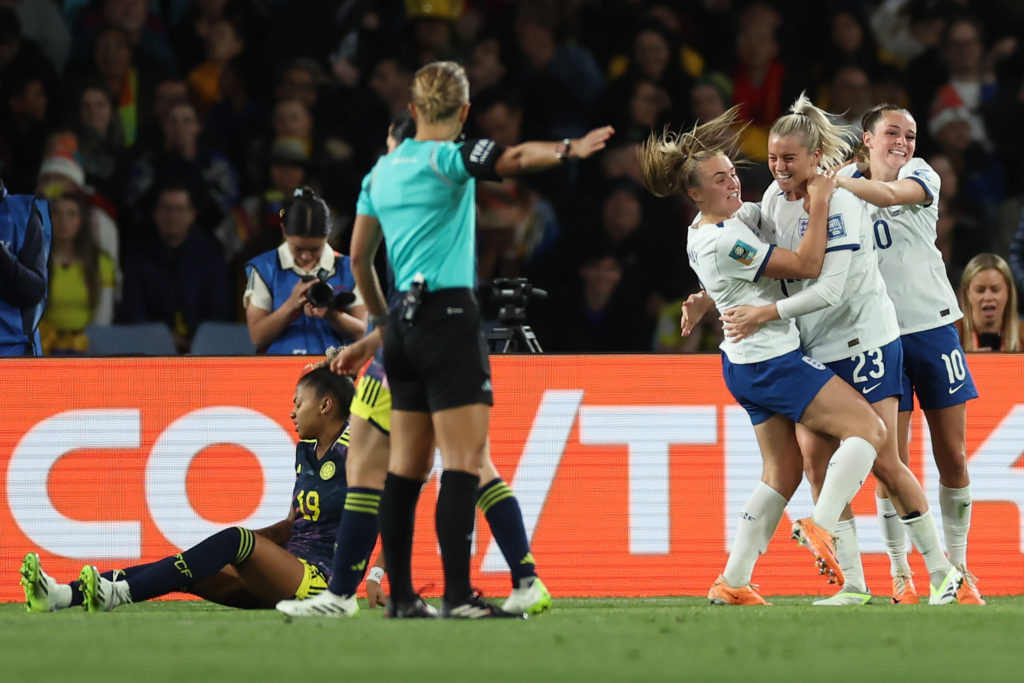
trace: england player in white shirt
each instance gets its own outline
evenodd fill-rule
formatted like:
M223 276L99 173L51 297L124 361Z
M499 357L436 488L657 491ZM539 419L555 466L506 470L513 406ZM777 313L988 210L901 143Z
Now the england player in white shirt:
M729 390L750 415L763 460L762 481L745 504L726 567L710 589L708 599L715 604L766 604L749 584L758 555L764 552L788 501L802 479L802 466L794 426L796 422L840 440L811 519L805 520L827 569L842 577L830 538L840 515L866 477L887 434L883 423L855 391L820 363L802 354L798 334L791 319L766 324L742 343L722 342L723 374ZM755 205L742 205L736 169L725 151L735 144L736 107L683 135L669 132L653 135L638 152L645 184L657 196L686 193L701 210L687 232L688 259L710 295L723 307L764 304L770 306L783 295L777 278L809 278L818 275L824 255L827 206L835 180L822 176L807 184L809 215L805 237L790 251L767 243L754 227L760 214Z
M984 604L973 576L966 568L967 538L970 525L972 500L966 463L966 401L978 397L954 323L962 317L956 296L946 276L941 254L936 246L940 177L926 162L914 156L916 145L916 121L905 108L883 103L869 110L863 117L863 146L868 162L846 166L839 171L838 185L870 203L871 233L877 252L879 267L896 310L904 353L903 392L899 405L898 440L901 460L909 462L909 427L915 392L930 429L933 453L939 473L939 497L946 547L950 561L962 571L965 579L957 596L960 604ZM909 604L918 602L906 554L905 531L896 518L896 511L883 486L878 488L878 517L891 563L894 603Z
M878 267L866 204L846 190L833 192L828 212L826 257L819 278L784 283L790 297L774 306L742 307L723 313L727 338L741 340L760 324L779 317L796 318L804 350L858 390L886 423L889 435L875 462L872 472L890 491L902 522L927 564L932 589L928 604L954 603L962 574L945 558L922 486L899 457L896 437L898 404L902 389L902 350L896 314ZM804 206L808 182L825 169L843 161L850 151L840 129L829 121L827 114L801 96L787 114L776 121L769 133L769 165L775 179L762 199L763 229L778 246L793 248L807 228L808 214ZM859 605L870 601L857 544L852 512L847 509L835 531L835 545L846 581L837 595L815 602L820 605ZM802 427L797 430L806 470L815 495L824 478L830 455L836 448L835 439ZM799 522L794 525L794 536L813 551Z

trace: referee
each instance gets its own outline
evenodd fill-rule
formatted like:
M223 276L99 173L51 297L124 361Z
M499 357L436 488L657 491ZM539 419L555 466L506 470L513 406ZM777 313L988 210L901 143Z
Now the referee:
M434 617L437 613L413 591L410 567L415 508L431 463L434 442L440 448L444 467L436 511L436 527L445 576L442 618L515 617L478 598L471 589L469 576L470 542L475 519L475 498L479 470L486 448L492 395L487 350L473 288L475 281L475 179L491 180L556 166L574 158L587 158L603 148L614 130L609 126L592 130L581 138L550 142L527 142L505 149L488 139L457 141L469 112L469 84L463 68L454 62L432 62L415 73L410 108L418 133L381 158L363 181L351 245L353 273L375 325L384 329L384 360L393 396L390 464L380 511L381 534L391 589L387 615L396 618ZM373 269L373 259L383 237L403 302L388 313L386 301Z

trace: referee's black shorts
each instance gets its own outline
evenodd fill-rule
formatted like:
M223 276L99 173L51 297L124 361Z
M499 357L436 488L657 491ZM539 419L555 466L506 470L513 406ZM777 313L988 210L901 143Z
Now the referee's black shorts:
M479 306L471 288L451 288L425 293L413 325L401 321L401 307L392 311L384 340L384 362L392 395L392 409L405 411L432 412L473 404L493 405L487 344L482 330Z

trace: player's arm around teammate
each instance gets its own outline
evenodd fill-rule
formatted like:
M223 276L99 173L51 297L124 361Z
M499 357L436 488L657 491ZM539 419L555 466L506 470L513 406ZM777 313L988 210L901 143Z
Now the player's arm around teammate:
M871 470L893 495L895 507L926 561L933 582L932 604L943 604L954 596L960 575L943 557L923 488L899 457L897 442L897 411L902 388L902 350L896 313L879 271L871 233L871 222L863 203L842 189L835 194L829 212L830 251L820 277L812 283L791 283L800 290L777 307L797 316L803 345L812 357L827 364L853 387L860 390L886 425L888 436ZM801 97L789 113L775 122L769 136L769 164L776 181L765 194L764 206L783 242L795 240L804 214L799 207L808 181L841 158L849 148L826 114ZM840 558L849 582L833 604L861 604L869 600L852 523L852 510L843 512L842 544L850 552ZM813 494L818 494L837 443L834 438L801 427L798 436ZM725 313L726 334L736 339L764 317L743 309Z
M966 401L978 397L955 326L962 315L954 292L947 279L941 255L936 246L940 177L923 159L915 158L918 125L909 111L896 105L880 104L867 111L862 119L862 150L868 161L839 171L838 185L873 205L871 214L880 269L896 309L904 352L903 393L899 403L897 438L900 459L909 464L909 431L915 393L922 409L930 432L933 455L939 474L939 500L949 561L963 571L965 579L958 595L958 603L984 605L972 575L966 569L966 555L972 498L966 458ZM906 556L904 528L894 519L895 508L883 483L878 488L878 514L894 580L893 600L900 603L914 602L914 591Z
M801 354L796 326L788 319L770 322L745 344L723 341L723 371L729 391L749 413L764 463L762 481L745 504L726 569L709 591L709 599L716 604L765 604L749 585L756 558L763 553L803 472L794 432L794 422L802 422L845 439L813 516L823 530L818 548L833 559L829 566L839 571L829 535L845 505L857 491L885 437L885 428L863 399L825 367ZM803 237L792 251L769 244L755 228L756 208L741 203L739 178L727 154L738 108L681 135L668 131L651 137L638 151L645 184L656 196L686 193L701 210L687 232L688 261L713 301L726 309L739 305L772 305L783 295L774 277L815 277L821 269L825 251L828 202L835 180L824 175L811 184L809 201L811 214Z

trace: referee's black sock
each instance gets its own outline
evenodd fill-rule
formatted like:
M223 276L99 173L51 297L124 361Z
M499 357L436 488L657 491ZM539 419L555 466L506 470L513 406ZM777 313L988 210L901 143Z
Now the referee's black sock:
M392 599L398 602L405 602L413 600L415 595L411 580L411 557L416 504L423 484L421 480L410 479L388 472L386 482L380 505L379 515L382 547L384 552Z
M472 592L469 574L471 543L475 517L475 506L476 490L479 484L479 476L458 470L445 470L442 475L436 510L436 529L441 552L445 578L444 600L450 605L457 605L467 600Z

